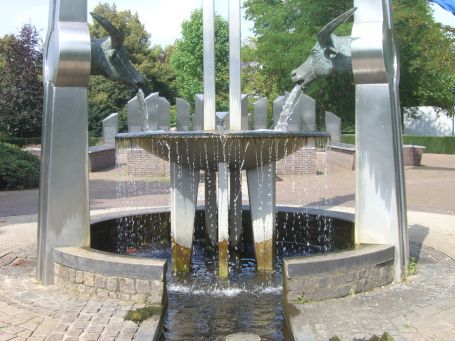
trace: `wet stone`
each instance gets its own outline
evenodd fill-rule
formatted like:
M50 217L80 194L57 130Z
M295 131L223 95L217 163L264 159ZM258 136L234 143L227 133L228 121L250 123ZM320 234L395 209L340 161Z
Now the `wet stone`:
M260 341L261 339L258 335L251 333L234 333L236 334L231 334L227 336L225 340L228 341Z

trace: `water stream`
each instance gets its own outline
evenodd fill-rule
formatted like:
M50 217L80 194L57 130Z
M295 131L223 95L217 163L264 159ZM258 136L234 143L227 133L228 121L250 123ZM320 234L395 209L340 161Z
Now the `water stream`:
M294 108L301 93L301 87L298 83L293 89L290 94L284 106L274 130L279 131L287 131L287 128L289 120L294 110Z

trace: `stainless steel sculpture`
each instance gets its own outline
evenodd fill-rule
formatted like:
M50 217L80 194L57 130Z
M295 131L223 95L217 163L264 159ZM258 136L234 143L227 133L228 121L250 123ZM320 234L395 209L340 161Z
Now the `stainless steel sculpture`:
M357 8L352 8L327 24L317 35L317 42L311 50L310 55L304 63L298 68L291 72L292 81L301 84L303 88L307 87L313 81L321 77L327 76L335 72L344 72L352 70L351 49L351 36L338 36L333 33L336 28L350 18L354 13Z
M41 165L39 205L37 278L45 284L52 284L54 279L53 266L53 251L54 247L73 246L89 246L90 235L88 195L88 140L87 117L88 113L87 90L90 72L91 47L87 21L87 0L51 0L50 5L49 28L45 45L44 68L45 97L42 144L43 150ZM71 181L67 179L71 174Z
M409 256L409 241L408 237L405 188L402 148L401 125L399 99L399 63L393 35L393 28L391 0L354 0L357 9L352 34L352 60L356 91L356 239L358 243L367 243L390 244L395 246L395 280L400 281L404 275Z
M101 75L111 80L135 87L142 87L145 81L143 77L133 66L129 60L129 56L127 51L123 45L124 41L124 34L105 18L95 13L91 13L92 17L109 33L109 37L106 37L92 41L91 52L91 75Z
M108 31L111 36L91 42L87 22L87 0L50 0L49 13L49 24L45 47L43 77L45 92L42 143L42 149L39 202L37 279L46 284L52 284L54 279L53 266L53 248L67 246L88 247L90 243L90 235L88 185L88 113L87 90L90 74L101 74L112 80L137 87L144 83L144 79L129 62L127 53L123 46L123 35L101 16L92 15Z

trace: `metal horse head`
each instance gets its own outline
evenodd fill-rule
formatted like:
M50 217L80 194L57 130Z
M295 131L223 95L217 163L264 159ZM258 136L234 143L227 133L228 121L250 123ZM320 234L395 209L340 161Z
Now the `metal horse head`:
M292 71L291 76L293 82L301 84L302 88L306 87L310 83L318 78L327 76L333 73L338 72L348 71L352 70L351 45L351 36L339 36L332 34L336 28L350 18L354 13L357 8L352 8L327 24L317 35L317 42L310 52L310 55L304 63L298 68Z
M124 42L124 34L119 30L109 21L103 17L92 12L91 15L109 34L109 36L92 41L91 58L91 75L101 75L111 80L135 87L142 87L145 81L143 76L136 70L129 60L129 55L123 44Z

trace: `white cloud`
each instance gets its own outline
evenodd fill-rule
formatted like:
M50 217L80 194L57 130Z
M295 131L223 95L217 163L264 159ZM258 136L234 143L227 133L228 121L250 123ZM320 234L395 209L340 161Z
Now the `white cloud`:
M455 27L455 16L451 13L450 12L445 10L438 5L434 3L429 4L433 10L433 15L436 21L448 26Z

